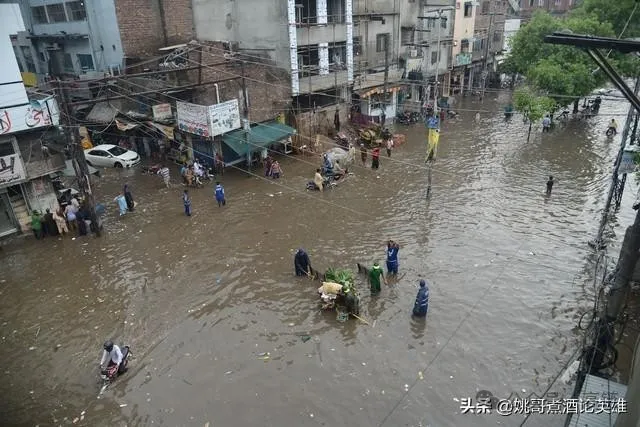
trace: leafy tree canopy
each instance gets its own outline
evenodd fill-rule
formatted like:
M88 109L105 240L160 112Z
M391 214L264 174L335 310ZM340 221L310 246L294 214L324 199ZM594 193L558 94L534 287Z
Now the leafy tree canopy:
M577 34L584 34L611 37L615 35L612 25L608 22L602 22L597 16L584 13L563 18L556 18L545 12L539 12L533 15L532 20L518 31L512 40L512 49L505 68L526 76L530 85L552 98L560 105L566 105L578 98L587 95L606 81L606 76L603 72L594 73L595 65L586 53L575 47L555 45L544 42L544 37L557 31L565 31Z
M583 0L579 7L575 8L572 12L572 16L577 17L588 15L596 15L601 21L610 22L617 37L626 38L640 37L640 2L637 0Z
M516 90L514 94L514 105L515 109L523 113L528 120L532 123L537 121L544 117L544 115L553 110L556 104L555 100L549 97L537 95L533 90L527 87L524 87Z

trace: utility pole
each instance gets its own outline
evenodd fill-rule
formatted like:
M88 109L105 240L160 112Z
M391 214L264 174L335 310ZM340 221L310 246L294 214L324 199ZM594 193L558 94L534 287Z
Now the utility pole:
M58 90L60 97L60 106L63 112L61 120L65 122L65 135L67 142L71 149L72 161L82 196L85 204L88 208L91 222L95 228L98 238L101 234L101 225L95 209L96 205L91 186L89 168L81 144L81 140L78 126L74 117L71 113L69 105L67 91L60 80L58 80Z
M489 13L490 17L487 38L483 60L482 83L481 97L481 101L485 100L484 99L488 74L487 68L488 62L488 56L490 51L489 47L491 42L493 22L495 13L494 1L491 0Z
M384 81L383 98L382 109L381 122L381 126L384 126L384 122L386 121L387 97L388 89L389 60L389 34L385 34L384 38L385 42L385 60Z
M247 149L247 173L251 174L252 153L249 143L250 124L249 121L249 108L247 96L245 73L245 64L243 60L241 60L241 81L243 104L243 128L245 133L244 136L245 142Z
M608 218L611 205L614 194L614 191L618 186L619 181L618 176L618 172L624 152L631 124L634 114L634 107L630 106L623 131L621 137L621 141L614 168L612 175L612 182L610 186L607 198L601 219L597 235L593 241L589 242L590 246L599 249L603 247L603 236ZM635 82L634 93L637 96L640 91L640 77L638 77Z
M438 17L434 19L436 23L437 29L437 54L435 74L435 79L434 102L433 107L434 115L437 116L438 114L438 104L439 82L439 68L441 52L440 48L441 36L441 23L443 10L438 10Z

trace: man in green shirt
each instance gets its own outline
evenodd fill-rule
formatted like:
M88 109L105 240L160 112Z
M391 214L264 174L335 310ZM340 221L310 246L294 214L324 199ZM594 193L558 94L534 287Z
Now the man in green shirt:
M31 223L32 229L34 233L34 236L39 240L43 237L42 232L42 219L39 212L35 209L32 214Z
M372 268L369 273L369 278L371 293L371 295L376 295L380 293L381 289L381 278L383 283L387 284L383 271L378 262L375 262Z

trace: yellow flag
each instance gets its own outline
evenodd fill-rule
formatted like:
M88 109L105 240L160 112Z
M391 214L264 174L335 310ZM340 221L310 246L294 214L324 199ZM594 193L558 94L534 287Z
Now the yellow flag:
M427 161L431 160L435 160L437 154L437 150L439 141L439 129L429 129L427 136L427 150L426 159Z

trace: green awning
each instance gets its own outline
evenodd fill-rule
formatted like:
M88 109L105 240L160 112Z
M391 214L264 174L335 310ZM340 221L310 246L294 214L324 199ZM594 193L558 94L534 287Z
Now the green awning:
M249 152L254 152L276 143L296 133L296 129L280 123L276 121L269 121L252 127L248 134L248 141L245 137L246 132L242 129L236 130L224 135L222 139L225 144L240 156L244 156Z

